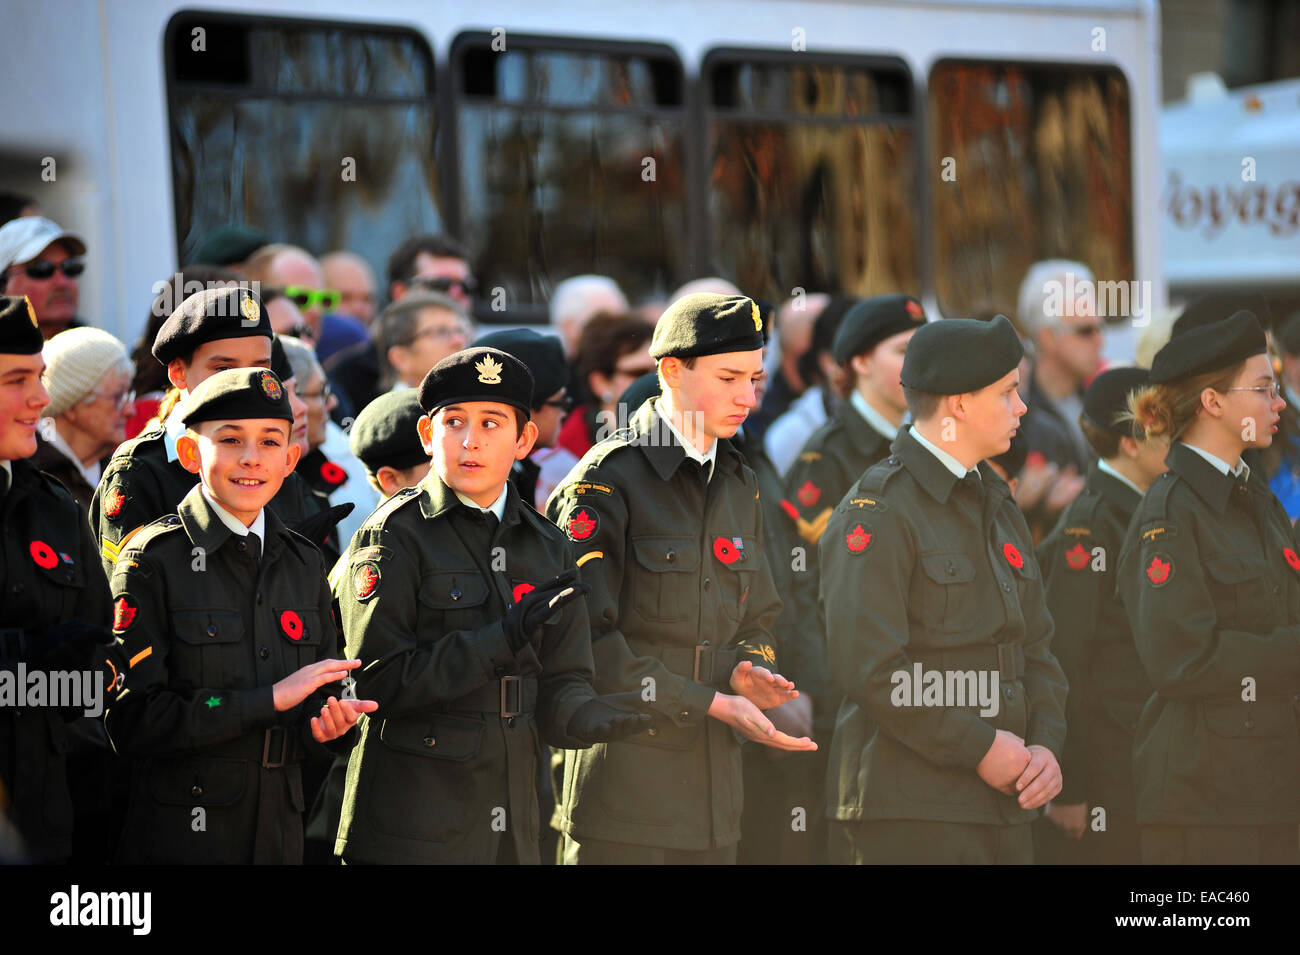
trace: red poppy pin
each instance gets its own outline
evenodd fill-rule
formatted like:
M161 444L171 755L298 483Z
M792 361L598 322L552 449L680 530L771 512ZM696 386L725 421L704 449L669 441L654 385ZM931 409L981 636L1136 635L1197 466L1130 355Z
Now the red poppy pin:
M328 484L337 486L343 483L347 478L347 473L340 465L326 460L321 466L319 472L322 479Z
M1300 571L1300 557L1294 549L1288 547L1283 550L1284 556L1288 564L1293 570Z
M905 302L905 309L911 318L919 318L923 317L923 311L922 307L918 301L909 298Z
M512 601L517 604L524 595L536 589L534 584L523 582L514 585L512 592Z
M595 510L584 505L571 514L567 523L567 530L570 537L576 541L585 541L591 538L598 528L599 520Z
M873 535L865 531L862 525L858 524L846 536L846 546L851 553L861 553L868 547L872 539Z
M30 546L30 553L35 563L39 566L46 569L54 568L58 563L58 557L56 553L49 545L42 541L33 541Z
M740 557L740 552L733 540L723 537L716 537L713 543L713 552L715 557L724 564L734 564Z
M125 502L125 496L120 488L116 485L109 488L104 498L103 513L110 518L116 518L120 514Z
M360 600L366 600L374 594L380 581L380 571L373 563L367 562L360 565L354 572L353 580L356 597Z
M114 603L114 614L112 627L115 632L124 632L132 626L138 609L127 595L122 595Z
M1023 568L1023 558L1021 554L1015 546L1009 542L1003 545L1003 552L1004 556L1011 565L1017 569Z
M302 639L303 633L303 624L299 614L291 610L286 610L280 614L280 624L283 632L289 639L296 642Z
M1089 559L1089 553L1079 542L1073 548L1065 552L1065 559L1070 569L1075 570L1080 570L1087 566Z
M811 482L811 480L806 480L802 486L798 489L797 494L798 499L801 505L805 507L811 507L817 503L821 495L821 489Z
M1172 562L1168 555L1157 554L1152 555L1152 560L1146 569L1146 574L1152 585L1156 587L1164 586L1172 576Z

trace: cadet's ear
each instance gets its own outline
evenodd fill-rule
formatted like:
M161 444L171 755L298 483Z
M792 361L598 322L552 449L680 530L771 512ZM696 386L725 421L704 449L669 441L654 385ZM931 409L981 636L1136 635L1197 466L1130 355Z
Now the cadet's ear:
M294 442L289 444L287 449L288 453L287 462L289 471L293 471L297 464L302 454L302 448L298 443Z
M530 454L539 434L539 430L534 422L530 420L524 425L523 431L517 439L515 454L516 460L522 460Z
M1139 455L1140 447L1137 440L1128 436L1121 436L1119 439L1119 447L1121 455L1130 460L1136 461Z
M168 378L172 385L178 389L183 391L187 389L187 372L188 368L187 363L184 359L178 358L173 358L166 367Z
M422 415L417 422L417 431L426 454L432 455L433 451L432 428L432 421L430 415Z
M200 470L200 463L197 440L188 432L179 436L176 440L176 448L178 460L184 469L191 473L198 474Z

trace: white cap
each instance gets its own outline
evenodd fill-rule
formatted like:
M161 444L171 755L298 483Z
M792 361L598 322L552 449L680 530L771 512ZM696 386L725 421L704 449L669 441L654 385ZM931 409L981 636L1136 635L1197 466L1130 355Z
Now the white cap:
M86 397L96 386L106 372L130 361L125 345L109 333L93 327L82 327L64 331L47 340L42 353L47 367L41 379L52 400L42 414L48 417L58 417Z
M64 241L71 256L85 255L87 244L78 236L65 232L55 222L40 216L22 216L12 220L0 227L0 273L15 264L28 262L38 256L47 246L56 241Z

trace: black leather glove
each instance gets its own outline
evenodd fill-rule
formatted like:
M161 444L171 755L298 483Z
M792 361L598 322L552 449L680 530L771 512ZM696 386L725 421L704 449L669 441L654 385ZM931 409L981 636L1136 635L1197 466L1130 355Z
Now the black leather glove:
M516 603L508 609L502 623L505 635L513 651L518 652L531 641L540 639L542 624L565 605L589 592L591 587L580 582L577 568L570 568L525 595Z
M649 729L652 724L652 716L644 713L628 712L610 705L602 697L596 697L584 703L573 715L567 727L567 734L587 744L616 741Z
M54 670L82 669L90 664L92 648L112 646L116 639L108 627L73 620L57 624L48 628L37 638L28 637L30 651L34 658L32 662L38 666Z
M324 547L327 540L334 531L337 524L349 515L356 505L349 502L332 506L303 520L291 529L308 539L319 548ZM341 542L343 550L350 542Z

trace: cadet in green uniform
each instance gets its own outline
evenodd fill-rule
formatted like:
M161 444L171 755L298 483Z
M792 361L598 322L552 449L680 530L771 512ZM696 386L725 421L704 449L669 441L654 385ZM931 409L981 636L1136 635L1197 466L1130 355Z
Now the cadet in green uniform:
M181 405L185 432L177 440L178 460L201 481L182 501L176 514L158 519L133 536L116 563L112 578L113 624L126 664L119 689L104 718L116 751L135 757L131 795L118 858L126 863L301 863L303 852L303 756L347 751L349 727L375 703L324 698L317 690L341 679L360 662L335 660L336 639L322 557L314 545L285 528L267 506L301 452L289 439L293 416L281 381L269 370L240 367L208 376Z
M838 505L821 540L821 602L826 622L830 671L844 695L831 748L827 793L833 862L1029 863L1033 854L1029 823L1061 787L1058 754L1064 740L1065 679L1049 648L1053 630L1028 528L1006 485L983 460L1006 451L1025 408L1017 392L1022 345L1009 321L1001 315L991 322L953 319L929 323L914 333L900 374L914 423L891 444L891 456L869 469Z
M421 383L419 434L434 463L426 479L381 503L354 536L339 601L348 648L365 662L357 684L381 705L375 718L367 719L349 763L337 851L347 863L538 862L540 826L537 790L539 741L572 748L623 737L648 727L649 715L622 711L597 698L592 688L590 639L572 547L559 531L522 500L508 481L511 463L529 454L536 431L528 416L534 381L521 361L497 349L471 347L439 361Z
M0 296L0 682L0 808L9 815L22 840L26 861L45 864L66 861L72 852L73 810L67 782L66 756L69 743L66 725L94 705L86 698L83 706L60 709L42 702L23 704L33 671L87 671L95 643L108 641L109 597L91 533L74 498L61 484L38 471L27 459L36 453L37 423L50 399L41 382L43 341L33 308L25 297Z
M1256 471L1240 460L1245 449L1268 447L1284 406L1267 352L1265 335L1253 312L1243 311L1173 338L1154 358L1150 376L1153 386L1133 400L1134 414L1149 435L1169 437L1168 472L1156 479L1140 503L1126 535L1117 580L1139 656L1154 689L1136 728L1133 761L1142 861L1148 864L1296 864L1300 799L1300 555L1294 531L1282 507Z
M731 862L735 860L743 798L740 741L743 737L786 749L815 749L813 741L780 734L762 712L797 696L792 683L776 674L775 643L769 631L782 609L763 550L763 528L756 479L728 441L755 405L754 383L762 373L762 321L757 305L747 297L694 294L677 299L660 317L649 350L658 363L664 394L635 411L629 428L592 447L552 496L546 510L582 550L578 560L593 591L588 599L597 687L602 692L636 692L664 722L650 734L620 743L567 753L561 805L565 863Z
M1035 824L1036 862L1137 864L1139 857L1131 762L1134 728L1152 689L1139 660L1128 621L1115 590L1115 578L1125 533L1142 495L1166 468L1167 441L1147 438L1127 419L1129 395L1149 385L1147 370L1122 366L1097 375L1085 393L1080 425L1098 459L1090 468L1083 488L1036 550L1055 627L1052 649L1070 683L1066 709L1068 733L1061 761L1064 788Z

